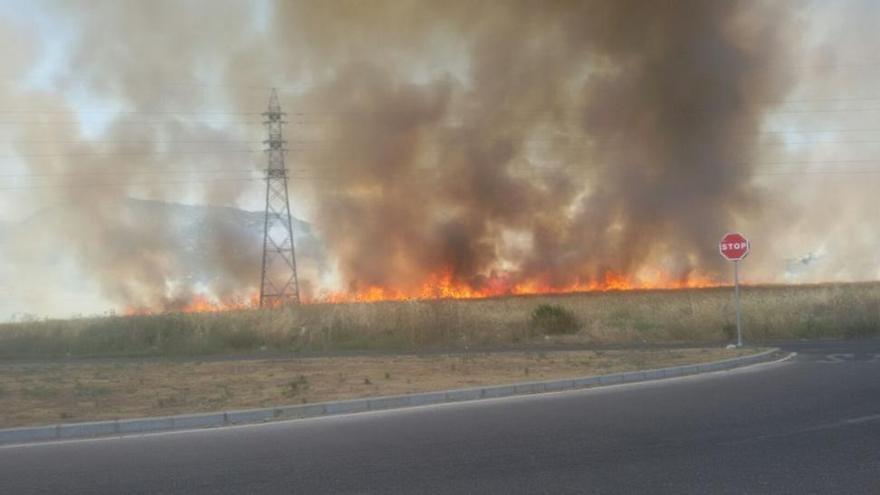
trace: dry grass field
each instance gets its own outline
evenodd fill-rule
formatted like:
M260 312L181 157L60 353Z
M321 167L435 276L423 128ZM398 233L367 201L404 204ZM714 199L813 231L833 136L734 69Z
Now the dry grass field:
M0 427L163 415L272 406L371 396L390 395L536 380L582 376L710 361L738 356L755 350L727 350L722 348L621 351L587 351L438 355L418 356L290 358L273 360L218 360L203 362L192 360L122 360L69 363L0 363Z
M733 296L731 288L643 291L509 297L478 300L448 300L338 304L312 304L280 310L251 310L206 314L172 314L35 321L0 325L0 359L39 357L88 356L194 355L257 352L264 350L287 352L334 352L352 350L416 351L427 349L460 349L548 343L612 344L678 342L715 343L729 342L735 334ZM743 288L743 308L745 336L748 341L764 341L777 339L858 337L880 333L880 283L797 286L759 286ZM535 313L550 320L535 321ZM562 325L560 333L552 330L556 324Z

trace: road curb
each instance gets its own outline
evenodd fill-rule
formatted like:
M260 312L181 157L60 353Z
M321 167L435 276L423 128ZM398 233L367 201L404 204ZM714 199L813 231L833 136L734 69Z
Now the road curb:
M769 361L780 351L775 348L758 354L712 362L649 370L627 372L567 379L540 381L393 396L389 396L267 408L159 417L0 429L0 445L71 439L206 428L333 415L421 406L427 405L582 389L622 383L634 383L727 370Z

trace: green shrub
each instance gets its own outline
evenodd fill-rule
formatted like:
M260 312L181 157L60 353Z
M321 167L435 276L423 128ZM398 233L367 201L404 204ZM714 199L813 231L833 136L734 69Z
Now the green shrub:
M733 323L725 323L722 327L722 333L726 341L727 340L735 340L737 337L737 326Z
M262 345L262 340L258 334L252 330L240 329L229 332L224 335L224 341L226 349L232 349L237 351L248 350L254 350L258 348Z
M545 304L541 304L531 314L531 328L538 333L550 335L569 334L575 334L579 329L579 322L572 312L560 306Z

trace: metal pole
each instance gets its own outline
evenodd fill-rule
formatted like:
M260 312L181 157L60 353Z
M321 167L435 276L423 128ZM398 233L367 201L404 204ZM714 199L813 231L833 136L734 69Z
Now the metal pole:
M741 321L740 299L739 278L738 274L739 260L734 261L734 271L735 293L736 318L737 336L737 347L742 347L743 343Z

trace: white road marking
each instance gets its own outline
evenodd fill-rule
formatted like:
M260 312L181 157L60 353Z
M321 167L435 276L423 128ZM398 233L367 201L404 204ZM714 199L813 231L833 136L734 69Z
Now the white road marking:
M835 353L833 354L829 354L824 356L825 359L816 361L822 363L840 363L846 361L852 360L856 355L852 353Z
M787 432L762 435L733 441L721 442L722 445L736 445L761 441L783 438L796 435L815 432L849 426L864 424L880 420L880 414L875 414L866 416L845 419L815 426L811 427L803 428Z

